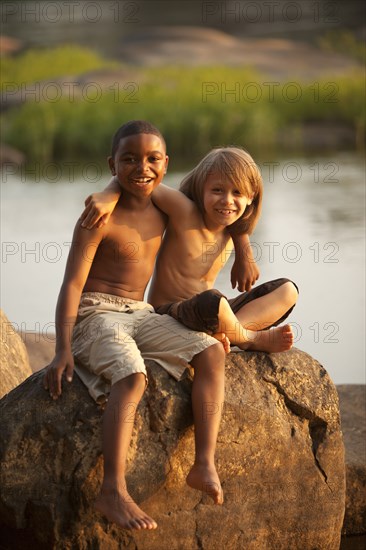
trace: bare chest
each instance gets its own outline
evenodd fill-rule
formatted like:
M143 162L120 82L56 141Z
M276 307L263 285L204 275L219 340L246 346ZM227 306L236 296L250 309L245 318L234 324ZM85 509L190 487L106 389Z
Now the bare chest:
M233 249L233 244L229 235L221 235L217 237L205 232L190 231L186 231L180 240L180 244L178 247L181 252L180 259L181 266L185 265L187 269L200 279L205 280L211 280L215 278L217 274L224 266L228 260Z
M138 224L132 227L131 224L121 224L112 224L109 231L101 245L104 255L117 264L128 264L149 262L154 261L161 243L164 225L159 223L145 224Z

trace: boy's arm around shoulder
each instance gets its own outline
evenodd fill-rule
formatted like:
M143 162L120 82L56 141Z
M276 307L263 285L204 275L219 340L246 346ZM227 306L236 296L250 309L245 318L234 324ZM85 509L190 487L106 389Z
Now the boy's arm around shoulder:
M103 227L102 226L107 224L112 213L121 195L121 189L116 176L113 176L104 190L98 193L93 193L86 198L85 203L85 208L80 217L81 226L88 229Z
M248 234L237 234L233 233L231 237L233 241L235 250L235 257L231 272L231 280L232 288L238 287L239 292L249 291L259 277L260 273L259 269L254 259L253 253Z
M56 343L55 356L51 363L47 366L43 381L45 389L47 389L53 399L57 399L61 394L61 384L62 376L65 370L67 382L71 382L73 374L74 364L71 348L71 338L77 315L80 298L98 247L104 234L104 229L95 229L91 231L82 228L78 220L74 231L72 243L68 257L64 278L59 295L56 310Z
M107 187L102 192L90 194L85 201L85 208L80 217L81 226L88 229L95 227L99 228L106 225L121 195L121 188L115 175L110 181ZM180 191L161 184L152 193L152 202L173 221L176 217L177 211L181 215L190 214L194 208L194 203Z
M85 208L80 217L81 226L88 229L95 227L99 228L106 225L121 195L121 190L117 178L113 177L106 188L102 192L90 194L85 201ZM173 221L178 219L176 214L179 212L180 218L185 215L190 215L195 207L193 202L181 192L161 184L152 193L152 202Z
M152 200L154 204L168 216L170 221L174 224L176 222L181 224L185 217L191 215L193 211L196 207L193 201L189 199L186 195L176 189L171 188L165 185L161 184L152 192Z

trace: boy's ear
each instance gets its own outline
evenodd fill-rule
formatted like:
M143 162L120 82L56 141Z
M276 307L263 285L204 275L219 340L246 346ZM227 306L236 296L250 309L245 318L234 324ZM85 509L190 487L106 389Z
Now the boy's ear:
M252 194L249 198L248 203L246 204L251 205L254 198L254 194Z
M113 175L115 176L116 174L114 160L112 156L109 156L107 160L109 165L110 170L112 174Z
M169 157L167 154L165 157L165 168L164 173L168 172L167 171L168 166L169 162Z

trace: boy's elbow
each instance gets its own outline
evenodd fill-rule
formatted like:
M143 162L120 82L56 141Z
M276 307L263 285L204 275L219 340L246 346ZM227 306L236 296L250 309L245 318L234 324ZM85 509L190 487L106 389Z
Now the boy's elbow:
M82 291L84 286L84 283L78 280L64 280L63 285L62 283L60 294L77 294L81 294Z

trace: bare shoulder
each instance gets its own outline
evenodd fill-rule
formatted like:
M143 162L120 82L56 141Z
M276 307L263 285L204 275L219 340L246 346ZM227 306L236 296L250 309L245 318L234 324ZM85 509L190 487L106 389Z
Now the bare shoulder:
M170 223L174 223L178 218L181 222L183 217L195 215L198 210L194 202L181 192L177 190L161 184L159 187L154 190L152 198L155 205L165 213L169 218Z
M97 247L103 238L107 231L106 227L98 228L87 229L81 226L81 222L79 218L76 223L74 229L72 241L72 246L78 249L92 244Z
M104 228L89 230L85 228L81 227L81 223L79 219L75 226L70 250L68 256L64 279L67 282L72 282L82 287L87 277L99 246L103 238L104 232Z

